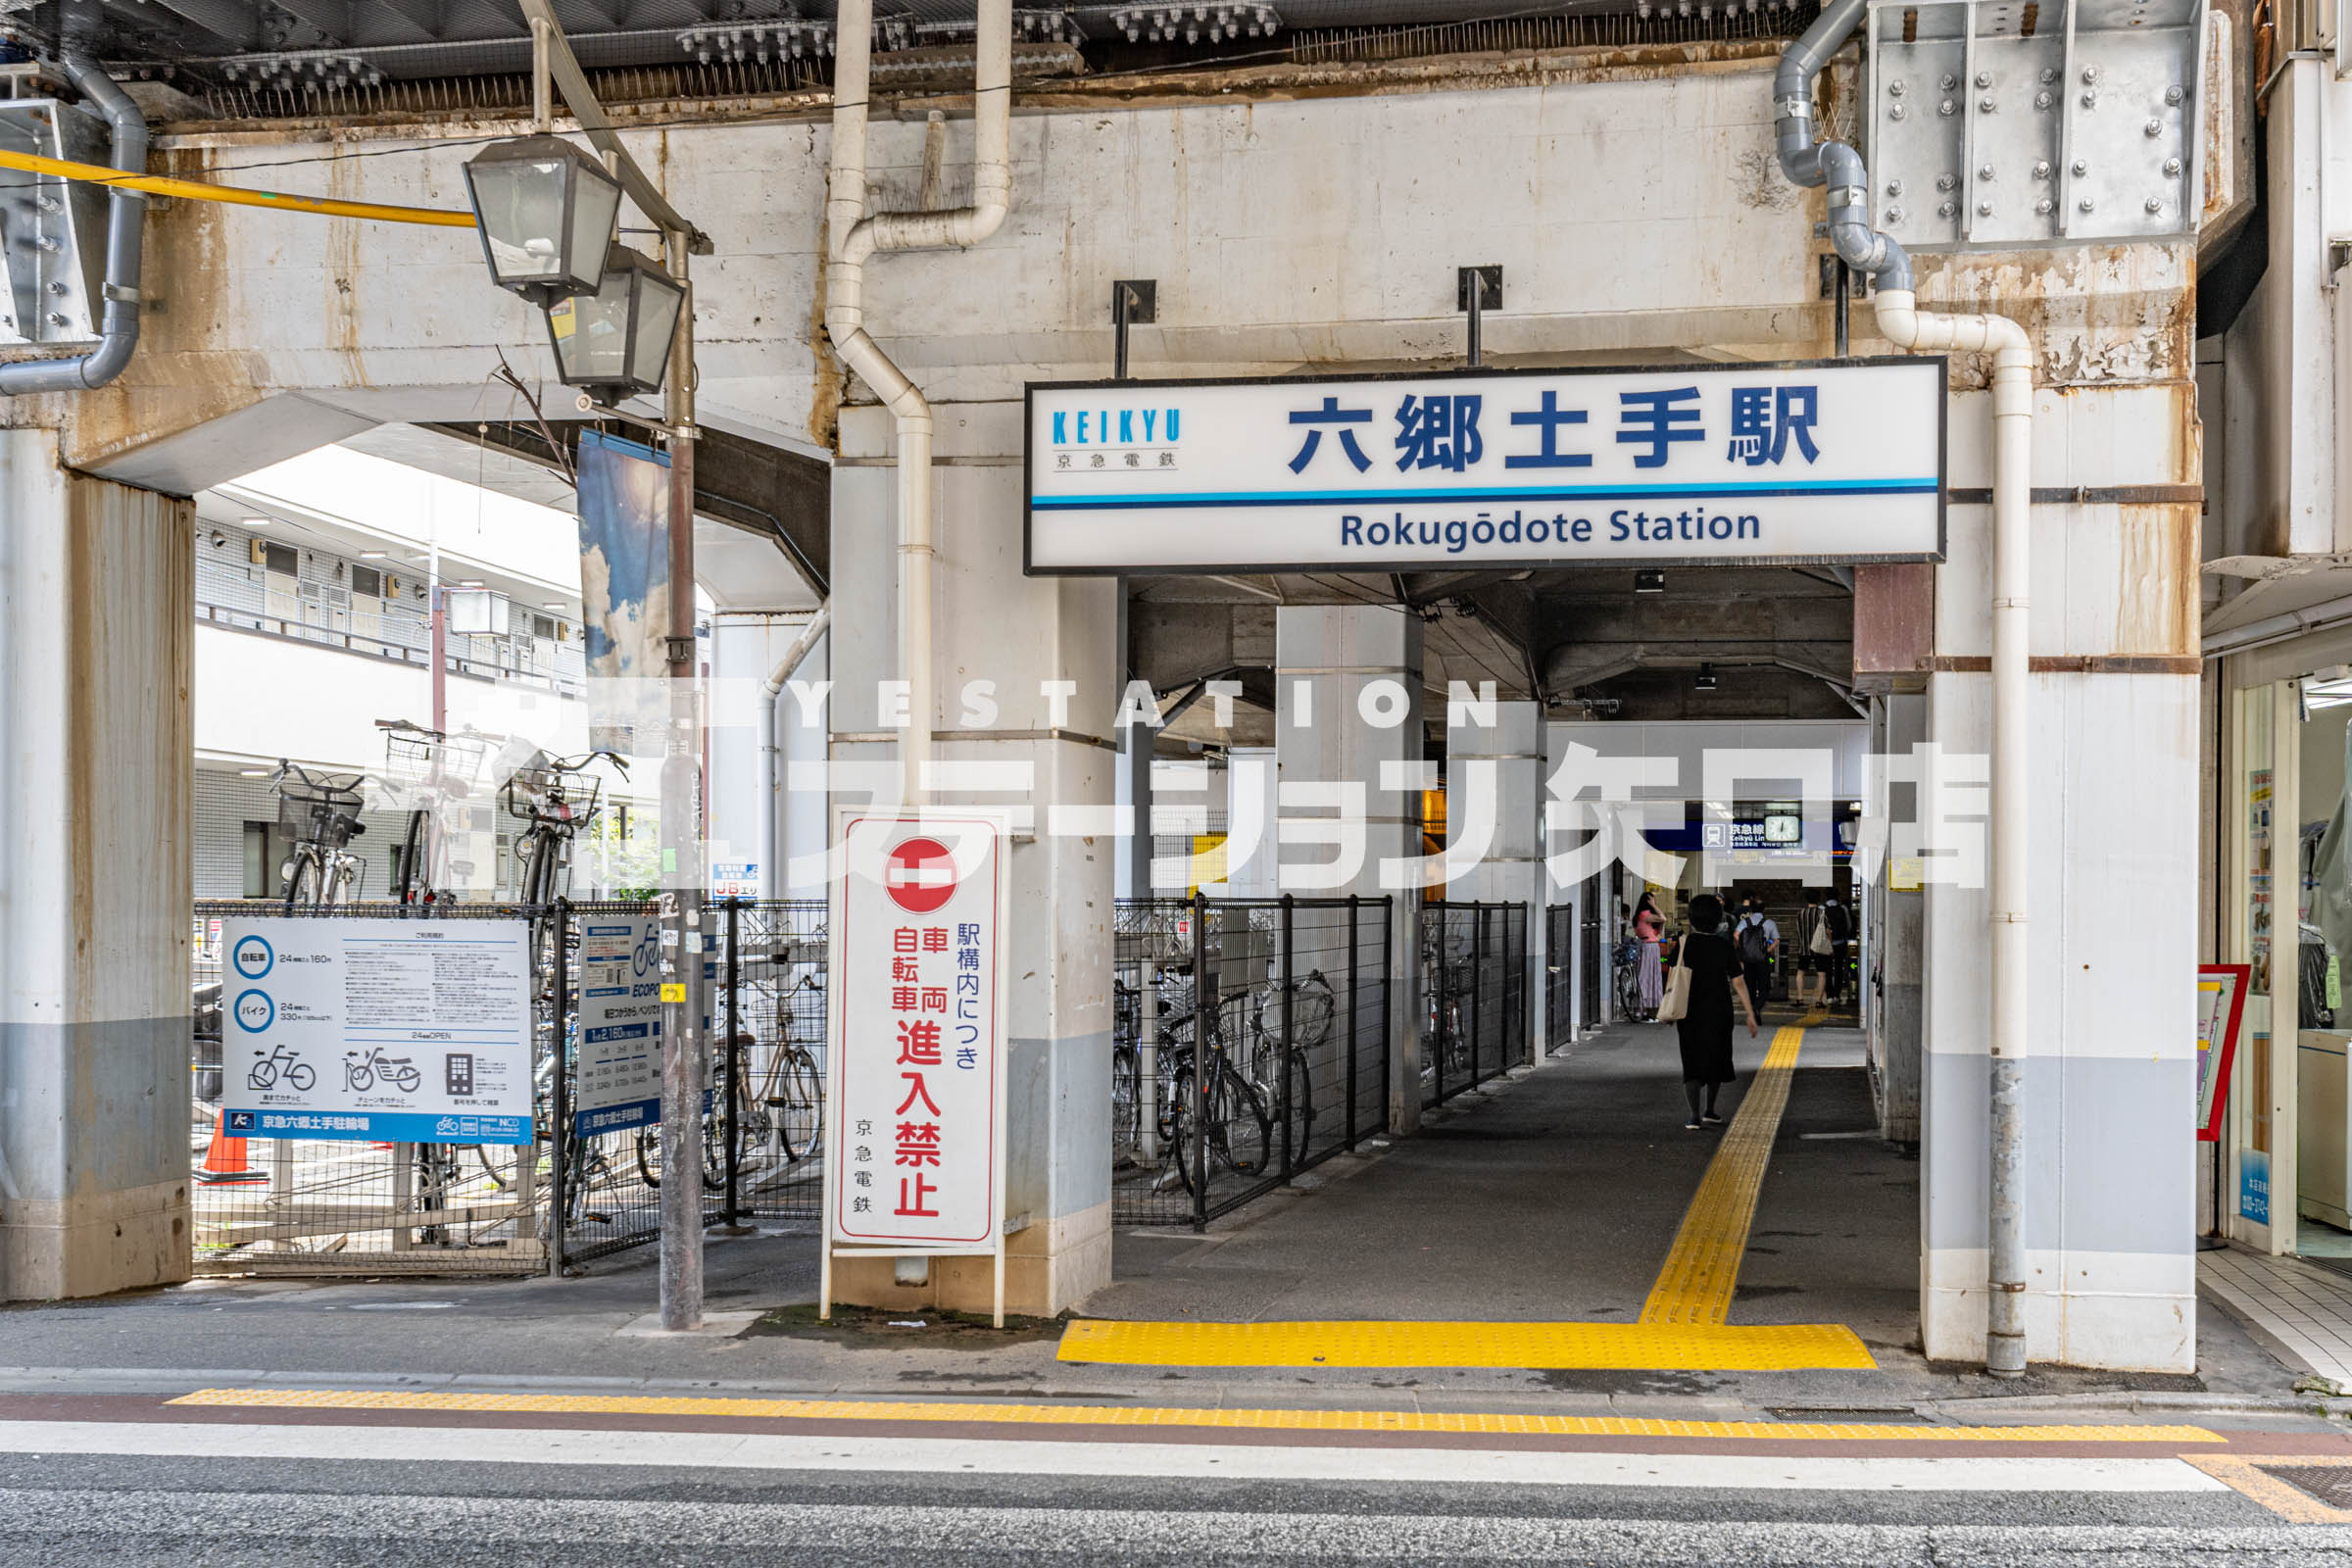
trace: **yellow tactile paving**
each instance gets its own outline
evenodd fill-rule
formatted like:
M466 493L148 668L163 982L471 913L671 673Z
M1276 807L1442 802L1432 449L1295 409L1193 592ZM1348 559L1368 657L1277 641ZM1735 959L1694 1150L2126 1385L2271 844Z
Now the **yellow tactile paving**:
M681 1416L857 1421L975 1422L1050 1426L1181 1427L1240 1430L1844 1442L2220 1444L2224 1438L2192 1425L2132 1425L1936 1427L1870 1423L1735 1422L1507 1413L1104 1406L1054 1404L399 1391L206 1389L172 1399L169 1404L275 1408Z
M1377 1321L1221 1323L1087 1320L1071 1324L1059 1344L1059 1360L1096 1363L1181 1366L1696 1370L1875 1369L1875 1360L1852 1331L1838 1325L1713 1326L1561 1322L1396 1322Z
M1707 1169L1679 1229L1666 1263L1638 1320L1644 1325L1724 1325L1727 1321L1756 1204L1805 1032L1799 1025L1781 1027Z

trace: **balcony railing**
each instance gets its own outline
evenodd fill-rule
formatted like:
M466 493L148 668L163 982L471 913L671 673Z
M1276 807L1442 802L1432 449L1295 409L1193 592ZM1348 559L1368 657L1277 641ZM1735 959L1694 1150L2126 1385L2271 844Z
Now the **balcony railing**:
M202 602L195 607L198 623L237 632L297 642L362 657L396 662L430 670L430 651L357 631ZM583 695L583 680L536 665L451 653L446 663L450 674L483 681L528 685L573 698Z

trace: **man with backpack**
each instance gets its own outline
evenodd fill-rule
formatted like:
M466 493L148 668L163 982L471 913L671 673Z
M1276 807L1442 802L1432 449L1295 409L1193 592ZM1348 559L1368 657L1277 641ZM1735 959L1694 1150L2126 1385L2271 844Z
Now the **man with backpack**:
M1824 1004L1845 1004L1844 987L1850 943L1854 934L1853 914L1833 892L1824 900L1823 918L1830 944L1827 965L1827 981Z
M1764 914L1761 896L1750 894L1745 901L1745 909L1733 933L1734 946L1742 969L1746 991L1759 1010L1770 996L1770 979L1780 938L1778 926Z

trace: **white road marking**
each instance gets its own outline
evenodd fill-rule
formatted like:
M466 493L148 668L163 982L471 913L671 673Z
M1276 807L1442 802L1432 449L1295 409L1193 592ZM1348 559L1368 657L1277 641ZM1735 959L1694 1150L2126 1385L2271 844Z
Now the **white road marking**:
M2228 1491L2227 1485L2177 1458L1776 1456L1377 1447L1010 1441L854 1435L816 1437L607 1430L44 1421L0 1421L0 1452L485 1463L526 1463L855 1472L1401 1482L1800 1491L1981 1491L2057 1493L2199 1493Z

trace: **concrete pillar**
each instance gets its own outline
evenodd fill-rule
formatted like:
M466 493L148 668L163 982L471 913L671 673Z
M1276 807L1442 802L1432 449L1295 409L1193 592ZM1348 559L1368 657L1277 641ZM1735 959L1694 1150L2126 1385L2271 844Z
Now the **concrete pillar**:
M1871 1058L1882 1135L1891 1141L1915 1143L1920 1139L1920 1105L1925 894L1915 883L1899 888L1890 862L1882 865L1873 895L1878 911L1875 955L1880 983L1872 1010ZM1927 700L1922 694L1887 696L1875 704L1873 749L1887 756L1906 756L1926 737Z
M2127 506L2094 502L2033 508L2030 882L2027 886L2032 1031L2025 1044L2027 1331L2031 1361L2185 1373L2195 1368L2194 1144L2183 1108L2193 1103L2198 675L2194 598L2196 503ZM1922 1143L1923 1341L1931 1359L1981 1360L1984 1350L1988 1188L1987 890L1931 880L1924 901ZM2036 483L2074 486L2194 485L2198 474L2191 385L2183 383L2035 391ZM1954 505L1936 595L1937 671L1927 678L1926 734L1955 757L1986 753L1990 728L1988 507ZM1988 483L1984 394L1952 397L1953 485ZM1962 850L1982 827L1983 797L1956 794L1921 813L1958 817L1938 837ZM2121 577L2099 573L2126 559L2138 563Z
M193 592L192 504L63 470L51 431L0 430L0 1298L50 1299L183 1281L191 1274L189 1121Z
M1006 854L1011 889L1007 1185L1007 1310L1050 1316L1110 1282L1110 1062L1113 863L1126 845L1111 829L1118 752L1111 731L1121 681L1116 585L1111 579L1029 577L1022 572L1021 404L1009 402L938 408L934 472L939 557L934 641L938 710L914 719L932 724L937 744L933 803L1026 807L1034 836L1016 835ZM833 490L832 759L838 762L891 762L897 731L884 723L875 683L896 679L894 428L886 410L844 409ZM993 1295L987 1258L934 1258L924 1286L898 1285L891 1259L864 1260L835 1269L835 1299L885 1306L987 1310ZM836 794L852 804L867 798L853 783ZM1020 775L977 775L973 763Z
M1446 716L1448 827L1458 837L1473 806L1466 798L1481 775L1492 769L1495 828L1483 861L1449 885L1449 898L1514 904L1527 909L1524 1023L1529 1060L1541 1058L1545 1035L1545 882L1540 815L1544 759L1543 708L1535 702L1495 702L1489 713L1474 703L1460 702L1458 692L1449 694Z
M1337 888L1312 890L1310 896L1393 895L1387 1008L1390 1032L1390 1126L1396 1133L1417 1129L1420 1113L1419 889L1383 890L1380 862L1421 855L1420 766L1426 751L1421 713L1423 684L1421 623L1402 610L1377 606L1282 606L1276 623L1277 784L1283 818L1330 817L1340 808L1310 803L1317 786L1360 785L1364 811L1364 856L1360 869ZM1296 841L1277 848L1287 889L1308 897L1309 890L1293 885L1293 868L1329 862L1334 853L1326 846ZM1404 789L1382 777L1384 761L1403 764Z

